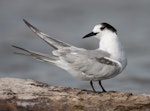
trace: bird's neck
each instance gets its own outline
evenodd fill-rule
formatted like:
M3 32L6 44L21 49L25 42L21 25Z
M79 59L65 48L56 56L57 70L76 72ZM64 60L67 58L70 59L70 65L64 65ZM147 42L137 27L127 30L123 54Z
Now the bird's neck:
M126 65L126 57L124 51L120 42L119 39L115 33L111 34L108 34L102 37L99 44L99 49L102 50L106 51L112 55L109 57L120 62L123 66L124 68Z

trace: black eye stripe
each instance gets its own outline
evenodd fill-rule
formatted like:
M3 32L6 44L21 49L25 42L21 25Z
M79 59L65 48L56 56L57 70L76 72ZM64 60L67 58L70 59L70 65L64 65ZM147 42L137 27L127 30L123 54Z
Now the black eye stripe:
M99 28L102 30L103 30L106 28L104 27Z

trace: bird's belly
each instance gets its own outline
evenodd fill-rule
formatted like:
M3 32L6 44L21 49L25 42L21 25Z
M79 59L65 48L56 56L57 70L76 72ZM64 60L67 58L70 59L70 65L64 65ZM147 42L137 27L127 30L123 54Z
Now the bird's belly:
M77 76L81 78L78 79L84 80L88 80L86 81L90 80L88 81L92 80L96 81L101 80L109 79L113 77L114 77L120 73L107 73L103 74L99 73L99 75L95 74L90 74L82 73L79 75Z

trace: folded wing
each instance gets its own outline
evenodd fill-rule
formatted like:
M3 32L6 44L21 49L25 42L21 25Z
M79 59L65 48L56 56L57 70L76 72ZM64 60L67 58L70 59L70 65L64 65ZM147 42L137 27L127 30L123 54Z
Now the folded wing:
M82 73L82 75L87 76L85 77L87 80L89 76L90 80L93 76L93 80L95 77L95 81L97 79L104 79L112 77L114 75L112 75L113 73L116 74L119 72L119 67L117 63L110 59L106 59L110 57L110 54L104 51L100 50L87 50L83 51L77 50L75 51L70 51L70 53L67 53L63 52L62 59L63 59L69 63L73 69L74 70L78 71Z

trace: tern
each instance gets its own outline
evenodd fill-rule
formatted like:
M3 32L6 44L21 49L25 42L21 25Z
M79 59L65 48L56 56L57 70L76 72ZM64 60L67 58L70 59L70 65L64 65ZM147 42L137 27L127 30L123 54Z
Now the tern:
M84 36L83 38L93 37L97 38L100 42L99 43L99 48L94 50L88 50L83 48L79 48L71 45L60 40L58 40L44 33L37 28L32 25L27 21L23 18L24 23L37 35L52 47L56 50L53 50L51 55L39 53L29 50L13 45L11 46L22 51L24 52L14 52L17 54L28 56L30 56L38 60L43 61L54 64L55 65L65 70L71 74L73 76L81 80L90 81L90 84L94 92L96 92L95 87L94 89L93 81L98 81L99 84L102 89L102 92L107 92L104 88L101 83L102 80L109 79L121 73L125 68L127 64L127 59L123 48L118 36L117 35L117 31L114 27L107 23L101 23L97 25L93 28L92 32Z

